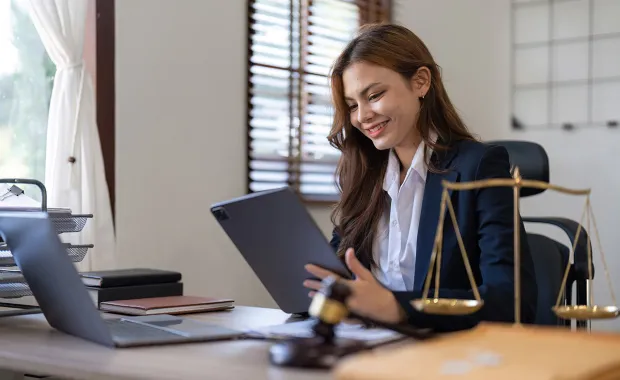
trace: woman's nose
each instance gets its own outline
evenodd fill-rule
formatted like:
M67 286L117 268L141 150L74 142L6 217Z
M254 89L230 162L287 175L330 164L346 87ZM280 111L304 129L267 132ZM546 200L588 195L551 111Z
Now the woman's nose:
M367 106L358 105L358 113L357 117L360 124L363 124L368 122L373 119L372 118L374 114L371 108Z

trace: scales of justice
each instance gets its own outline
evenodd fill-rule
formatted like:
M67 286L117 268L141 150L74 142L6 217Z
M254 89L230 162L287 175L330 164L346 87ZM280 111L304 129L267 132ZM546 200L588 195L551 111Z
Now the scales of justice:
M554 185L543 181L522 179L518 167L512 167L512 178L501 178L459 183L442 181L443 191L438 224L430 263L423 291L422 298L411 301L412 306L419 311L430 314L445 315L466 315L476 312L482 307L484 302L480 297L457 223L454 209L448 194L448 190L470 190L491 187L512 187L514 191L514 277L515 288L514 292L515 324L521 325L520 258L520 218L519 205L521 188L535 188L551 190L566 194L586 197L582 214L573 244L570 251L561 286L558 293L556 304L552 308L553 312L560 318L565 319L587 320L616 318L620 315L607 267L590 201L591 189L577 190ZM588 298L587 305L562 305L561 300L564 293L571 263L581 232L584 216L586 220L588 277L592 281L592 250L590 242L590 221L592 224L613 304L612 306L599 306L593 304L592 295L592 286L588 286ZM446 209L448 209L475 299L448 299L439 297L443 231ZM429 297L429 293L433 269L435 273L434 297Z

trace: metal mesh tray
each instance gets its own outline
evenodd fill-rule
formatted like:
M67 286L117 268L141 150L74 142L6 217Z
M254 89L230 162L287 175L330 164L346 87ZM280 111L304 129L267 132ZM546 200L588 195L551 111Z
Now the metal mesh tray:
M47 210L48 216L54 227L57 234L81 232L89 219L93 218L93 214L72 214L71 210L58 208L57 209L51 208ZM41 208L23 207L17 207L13 208L5 207L0 207L0 211L34 212L41 212Z
M40 212L44 211L48 213L50 217L62 217L66 216L71 215L72 211L67 208L48 208L47 210L43 210L38 207L14 206L10 207L6 206L1 206L0 211L4 211L27 212Z
M20 271L17 271L9 270L7 271L0 271L0 284L25 283L26 283L26 281Z
M84 259L89 249L95 246L91 244L85 245L74 245L67 243L63 244L66 250L68 255L73 262L80 262ZM5 266L15 266L15 261L6 244L0 244L0 267Z
M5 299L18 298L33 295L24 277L19 269L0 269L0 299ZM23 309L25 305L15 304L11 304L0 300L0 317L12 315L20 315L25 313L21 312L15 310ZM37 311L32 307L28 306L25 308L31 311ZM8 307L11 311L3 310Z
M18 283L12 282L14 283L0 283L0 298L16 298L28 296L33 295L30 289L26 283Z
M50 219L57 233L60 234L64 233L81 232L85 226L88 220L94 216L91 214L75 214L77 215L70 214L66 216L52 216L50 215Z

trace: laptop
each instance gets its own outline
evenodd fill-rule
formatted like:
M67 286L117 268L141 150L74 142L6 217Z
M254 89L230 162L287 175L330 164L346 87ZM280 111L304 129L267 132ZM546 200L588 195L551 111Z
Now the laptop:
M289 186L250 194L211 205L212 214L270 294L280 309L289 314L307 315L311 300L308 296L309 290L303 286L303 281L313 276L303 268L306 264L312 263L332 271L345 278L352 278L348 269L336 254L334 250L305 207L297 194Z
M242 332L185 318L168 315L159 315L118 318L103 318L91 299L73 263L70 259L45 212L0 212L0 234L11 250L14 259L46 319L53 328L68 334L109 347L129 347L230 339L242 337Z

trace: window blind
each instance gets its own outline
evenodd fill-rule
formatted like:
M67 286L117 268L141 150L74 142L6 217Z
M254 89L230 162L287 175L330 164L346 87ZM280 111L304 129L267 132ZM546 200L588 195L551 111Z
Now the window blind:
M390 11L389 0L250 0L248 12L249 19L248 108L248 191L253 192L288 186L292 187L307 201L334 201L338 197L334 173L340 153L329 145L327 138L331 125L332 111L328 77L331 64L363 23L389 21Z

